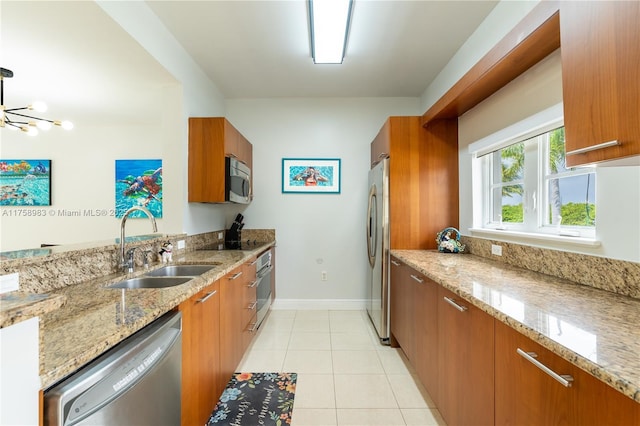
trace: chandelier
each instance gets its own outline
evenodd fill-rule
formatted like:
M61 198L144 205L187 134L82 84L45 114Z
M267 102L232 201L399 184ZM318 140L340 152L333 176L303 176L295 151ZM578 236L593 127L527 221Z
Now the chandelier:
M47 108L46 104L41 101L37 101L27 106L14 108L7 108L4 103L4 78L13 78L13 71L4 68L0 68L0 127L15 130L20 130L26 134L34 136L38 134L39 130L48 130L53 126L59 126L66 130L73 129L73 124L69 121L64 121L52 120L36 117L27 113L28 111L45 112Z

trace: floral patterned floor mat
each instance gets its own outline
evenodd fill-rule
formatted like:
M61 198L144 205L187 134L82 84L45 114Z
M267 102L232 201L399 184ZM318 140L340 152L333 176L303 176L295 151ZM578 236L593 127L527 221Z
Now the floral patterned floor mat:
M280 426L290 424L297 378L297 373L235 373L225 389L206 425L250 426L265 425Z

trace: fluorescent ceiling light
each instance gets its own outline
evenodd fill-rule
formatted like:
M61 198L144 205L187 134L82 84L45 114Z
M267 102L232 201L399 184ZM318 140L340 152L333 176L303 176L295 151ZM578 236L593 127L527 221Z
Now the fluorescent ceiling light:
M344 57L346 46L353 0L309 0L310 28L311 34L312 56L315 64L341 64Z

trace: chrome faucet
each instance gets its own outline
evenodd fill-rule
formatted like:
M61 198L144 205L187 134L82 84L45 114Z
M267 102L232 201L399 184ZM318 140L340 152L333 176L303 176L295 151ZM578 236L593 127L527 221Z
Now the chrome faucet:
M131 258L131 266L126 258L125 249L125 224L128 217L132 212L137 211L141 211L146 214L151 221L154 233L157 232L157 225L152 213L146 208L141 206L133 206L125 212L121 220L120 247L120 265L126 273L128 269L132 273L133 265L133 255Z

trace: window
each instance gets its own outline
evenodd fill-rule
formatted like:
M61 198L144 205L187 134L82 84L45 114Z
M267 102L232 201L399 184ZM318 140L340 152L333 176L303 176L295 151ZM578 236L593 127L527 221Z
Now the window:
M536 127L530 119L517 124L516 128L505 129L498 136L503 140L491 143L491 138L477 142L470 147L476 155L474 162L474 177L480 182L474 182L474 228L541 234L552 234L574 237L595 238L596 214L595 196L596 186L596 171L592 168L567 168L565 162L565 150L564 127L561 119L556 118ZM505 138L509 131L518 135Z

